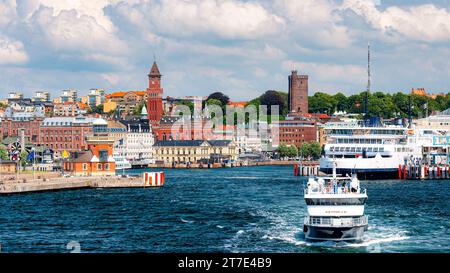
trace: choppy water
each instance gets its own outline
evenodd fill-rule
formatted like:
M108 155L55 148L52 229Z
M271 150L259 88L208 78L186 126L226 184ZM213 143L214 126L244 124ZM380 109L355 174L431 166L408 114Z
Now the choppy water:
M93 189L0 196L0 243L2 252L68 252L79 245L81 252L450 252L450 181L371 181L362 183L368 190L369 199L365 209L369 219L369 228L362 243L311 243L305 241L302 232L302 224L306 209L302 194L302 178L292 176L291 167L252 167L246 168L203 170L166 170L166 184L163 188L129 189Z

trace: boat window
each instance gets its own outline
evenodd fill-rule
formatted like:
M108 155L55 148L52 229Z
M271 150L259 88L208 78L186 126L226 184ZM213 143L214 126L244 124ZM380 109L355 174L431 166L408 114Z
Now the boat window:
M356 150L356 152L361 152L362 150L362 148L361 147L357 147Z
M355 152L356 147L355 149L355 147L351 147L351 152Z
M384 147L380 147L379 150L379 152L384 152Z
M368 147L370 148L367 148L367 152L372 152L372 147Z
M343 152L345 148L346 147L340 147L340 151Z
M305 200L307 205L326 206L336 206L355 205L364 205L367 199L368 198L308 198L306 199Z
M351 151L350 150L350 147L346 147L345 150L347 152Z
M374 147L373 150L373 152L378 152L378 148L376 147Z

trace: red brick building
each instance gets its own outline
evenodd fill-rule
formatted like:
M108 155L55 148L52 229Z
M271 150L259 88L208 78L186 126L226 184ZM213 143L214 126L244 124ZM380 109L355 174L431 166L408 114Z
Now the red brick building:
M150 71L148 75L149 81L149 86L147 89L148 96L147 103L148 119L153 128L158 128L161 118L163 114L163 107L162 100L163 90L161 87L161 75L158 68L156 62L154 62Z
M288 100L289 112L292 114L308 114L308 75L298 75L295 69L288 78L289 88L288 96Z
M312 141L317 141L318 139L317 133L316 122L308 120L298 119L279 121L278 126L278 130L279 136L278 134L279 144L294 145L299 149L304 143Z
M40 139L40 126L45 117L41 116L37 116L32 113L15 113L9 116L8 116L1 119L1 135L2 139L8 137L20 137L20 130L24 129L25 141L34 144L38 144Z
M96 118L76 117L54 117L52 118L46 118L42 123L40 130L40 143L46 146L54 151L56 156L59 156L64 149L70 152L80 151L87 148L86 138L92 135L93 131L93 123Z

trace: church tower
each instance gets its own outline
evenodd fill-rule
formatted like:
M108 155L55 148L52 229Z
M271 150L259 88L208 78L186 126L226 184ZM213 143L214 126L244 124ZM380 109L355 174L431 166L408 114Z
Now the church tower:
M148 118L151 125L158 128L163 112L162 99L163 94L163 90L161 87L161 75L158 68L156 62L154 62L148 75L149 81L149 87L147 88L148 98L147 104Z

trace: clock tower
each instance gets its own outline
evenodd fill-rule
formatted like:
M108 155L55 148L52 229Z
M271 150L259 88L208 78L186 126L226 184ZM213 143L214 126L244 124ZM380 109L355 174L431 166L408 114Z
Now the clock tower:
M149 87L147 88L148 98L147 105L148 117L150 124L154 127L158 127L163 113L162 100L163 90L161 87L161 75L158 68L156 62L154 62L148 75L149 83Z

